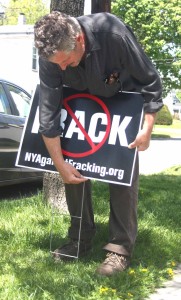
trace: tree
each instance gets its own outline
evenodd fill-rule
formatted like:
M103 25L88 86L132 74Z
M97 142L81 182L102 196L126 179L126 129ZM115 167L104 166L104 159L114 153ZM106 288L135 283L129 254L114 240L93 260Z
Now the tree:
M41 16L45 15L48 11L48 9L45 4L42 0L17 0L19 1L14 0L10 0L10 1L6 9L5 10L5 17L4 24L12 25L16 25L18 21L18 16L23 13L25 16L27 25L28 24L34 24Z
M110 12L111 10L111 0L92 0L91 3L91 11L92 13L96 13L105 11L106 12Z
M178 98L181 103L181 90L176 90L176 95Z
M155 125L168 125L166 126L172 125L173 121L173 118L170 111L169 110L167 105L163 105L162 109L158 112L156 116Z
M62 211L67 211L67 206L65 196L65 189L63 181L60 175L56 173L46 173L44 174L43 183L43 195L45 200L49 203L53 204L53 206ZM84 0L52 0L50 6L50 11L56 10L71 15L75 17L78 16L83 15L84 9Z
M83 15L84 11L84 0L68 0L70 1L62 0L51 0L50 9L50 11L56 10L71 15L75 17L82 15Z
M67 211L67 207L65 197L65 189L62 178L61 178L59 174L55 173L45 173L43 182L44 198L47 202L52 203L54 207L55 207L62 211ZM84 0L73 0L69 1L65 0L59 1L61 0L52 0L50 6L50 10L56 10L69 14L73 16L78 16L83 15L84 9ZM93 1L91 2L97 5L92 6L92 13L103 11L110 11L111 4L111 0L96 0L98 1Z
M180 0L135 0L114 0L112 3L112 12L121 18L132 27L144 49L148 56L153 60L162 77L165 92L174 88L180 88L181 78L181 74L180 70L181 64L181 48L180 44L181 38L181 5L179 5Z

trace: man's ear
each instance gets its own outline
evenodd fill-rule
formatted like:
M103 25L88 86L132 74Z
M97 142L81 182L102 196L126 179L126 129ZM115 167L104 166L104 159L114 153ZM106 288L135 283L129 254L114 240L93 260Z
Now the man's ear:
M83 33L81 33L76 37L76 41L80 43L83 43L84 41L84 37Z

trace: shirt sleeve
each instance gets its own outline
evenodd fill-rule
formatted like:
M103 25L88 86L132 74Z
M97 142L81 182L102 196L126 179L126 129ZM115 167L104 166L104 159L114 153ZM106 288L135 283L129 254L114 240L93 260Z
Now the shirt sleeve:
M119 41L122 55L124 68L128 71L133 81L138 88L141 92L144 98L144 111L147 113L153 113L158 111L162 108L163 104L162 99L162 86L160 77L156 69L136 39L136 37L128 26L126 27L125 33Z
M56 64L52 63L40 58L39 61L39 65L40 87L39 101L40 113L40 117L39 115L40 123L39 132L44 135L48 137L55 137L61 135L60 119L61 109L63 100L62 89L62 82L61 69Z

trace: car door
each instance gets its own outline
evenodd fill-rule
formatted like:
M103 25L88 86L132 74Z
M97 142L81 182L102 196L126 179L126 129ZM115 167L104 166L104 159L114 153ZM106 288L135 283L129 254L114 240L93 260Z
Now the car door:
M19 118L18 113L13 105L9 100L4 87L3 83L0 83L0 181L15 180L21 177L20 168L15 168L15 161L20 140L24 123L24 118Z
M24 179L32 177L37 176L37 172L26 168L21 168L15 167L15 163L24 124L30 108L30 95L23 90L19 87L8 82L0 81L0 182L9 182L13 183L20 182L24 181Z
M31 97L26 91L21 88L16 86L9 83L6 83L5 87L7 95L11 102L13 107L14 107L14 113L18 116L17 120L18 132L20 136L19 140L19 144L20 142L22 131L25 121L25 119L28 115L30 108L30 103ZM42 177L42 172L37 170L30 169L21 167L19 176L20 175L22 179L20 180L24 181L33 178L37 180L38 178L41 179ZM16 151L16 155L17 157L17 153Z

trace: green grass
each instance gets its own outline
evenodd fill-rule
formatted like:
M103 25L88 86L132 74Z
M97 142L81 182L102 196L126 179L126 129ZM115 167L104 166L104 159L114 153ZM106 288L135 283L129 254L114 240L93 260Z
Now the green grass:
M173 119L173 124L169 126L167 125L155 125L152 134L152 138L181 138L181 120L177 120Z
M95 214L97 226L97 233L95 237L93 250L86 258L67 263L54 263L50 253L50 233L52 226L52 210L43 202L41 192L39 195L13 200L0 200L0 236L1 240L0 249L0 299L5 300L43 300L47 299L56 300L79 300L83 299L96 300L102 299L109 300L127 299L141 300L154 291L155 287L161 286L162 282L172 277L174 269L181 260L180 242L181 238L181 222L180 211L181 195L180 191L181 179L181 166L177 166L159 174L140 177L140 185L138 213L139 217L139 230L131 266L127 271L110 278L95 276L95 269L104 258L104 253L101 249L107 240L108 226L107 226L109 211L108 200L108 189L106 183L94 182L93 194ZM69 216L60 216L56 211L54 218L52 248L56 248L66 237L69 220Z

